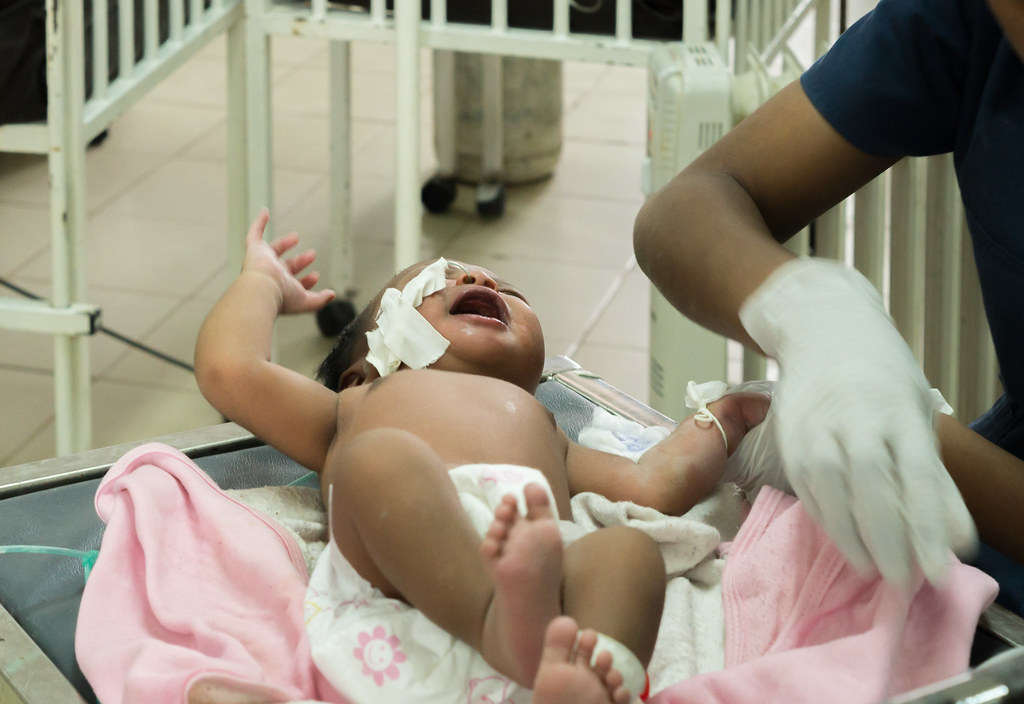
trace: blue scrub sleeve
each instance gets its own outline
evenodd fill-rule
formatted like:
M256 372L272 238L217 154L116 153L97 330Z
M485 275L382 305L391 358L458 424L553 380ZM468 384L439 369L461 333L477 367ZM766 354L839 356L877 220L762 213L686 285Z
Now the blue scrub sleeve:
M870 154L881 156L930 155L953 150L960 107L962 103L969 46L969 23L965 21L963 3L959 0L881 0L876 8L850 27L829 51L802 75L801 83L810 100L830 124L853 145Z

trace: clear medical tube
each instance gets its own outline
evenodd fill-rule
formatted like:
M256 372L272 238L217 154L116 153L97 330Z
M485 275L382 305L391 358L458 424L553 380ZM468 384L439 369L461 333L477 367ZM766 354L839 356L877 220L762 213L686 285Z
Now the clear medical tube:
M76 558L81 561L84 573L84 579L87 580L99 554L98 550L83 551L65 548L46 546L8 545L0 547L0 554L9 553L38 554L48 554Z

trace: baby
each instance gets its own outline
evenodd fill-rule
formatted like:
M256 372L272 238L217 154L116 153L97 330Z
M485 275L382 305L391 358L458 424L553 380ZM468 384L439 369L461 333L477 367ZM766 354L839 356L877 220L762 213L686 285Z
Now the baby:
M636 462L571 443L534 395L544 362L544 342L539 321L522 293L487 269L441 260L416 264L395 276L357 319L320 370L326 386L271 362L272 330L278 315L317 310L334 296L330 291L312 291L317 274L301 274L315 259L310 251L285 260L281 257L298 243L295 234L264 242L265 210L250 228L242 271L211 310L200 332L196 350L196 377L203 394L218 410L288 456L320 474L333 544L357 574L386 596L409 603L442 628L471 646L496 670L528 689L539 673L546 628L564 614L619 648L614 667L624 671L631 652L642 668L649 662L659 627L665 588L664 564L655 542L639 530L619 526L589 533L563 546L556 518L571 516L569 498L585 490L680 515L706 496L722 478L728 453L767 414L767 396L735 393L712 404L700 425L692 416ZM523 505L509 495L496 505L491 526L482 537L463 509L453 479L455 469L479 464L530 473L522 491ZM623 697L617 677L602 677L613 702Z

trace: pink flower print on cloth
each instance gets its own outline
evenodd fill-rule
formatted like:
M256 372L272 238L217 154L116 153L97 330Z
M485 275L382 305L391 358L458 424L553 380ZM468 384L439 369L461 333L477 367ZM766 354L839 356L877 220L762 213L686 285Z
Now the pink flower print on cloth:
M493 675L485 678L472 678L469 682L469 693L467 704L516 704L510 696L510 691L518 688L507 678L500 675Z
M406 655L400 648L401 642L395 635L389 635L383 626L378 626L373 629L372 634L364 631L358 635L359 646L353 650L354 657L362 663L362 674L372 677L378 687L383 686L385 676L392 680L398 679L400 673L398 665L406 661Z
M519 485L523 484L530 478L529 474L522 471L522 468L504 465L496 465L492 467L487 467L481 471L478 480L479 485L484 488L489 488L496 485Z

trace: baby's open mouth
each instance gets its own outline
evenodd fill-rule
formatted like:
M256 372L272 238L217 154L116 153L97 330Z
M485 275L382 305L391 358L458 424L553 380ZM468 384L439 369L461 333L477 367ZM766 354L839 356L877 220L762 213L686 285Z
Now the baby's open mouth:
M505 302L498 293L489 288L477 286L467 287L456 299L449 312L453 315L472 315L496 320L507 326L509 319L509 312Z

